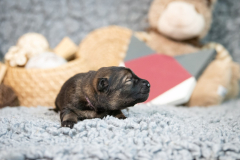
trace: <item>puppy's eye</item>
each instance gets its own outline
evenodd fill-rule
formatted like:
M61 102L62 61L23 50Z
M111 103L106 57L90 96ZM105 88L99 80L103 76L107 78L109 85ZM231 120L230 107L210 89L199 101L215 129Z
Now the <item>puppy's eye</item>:
M132 80L132 78L128 78L127 77L126 82L131 82Z

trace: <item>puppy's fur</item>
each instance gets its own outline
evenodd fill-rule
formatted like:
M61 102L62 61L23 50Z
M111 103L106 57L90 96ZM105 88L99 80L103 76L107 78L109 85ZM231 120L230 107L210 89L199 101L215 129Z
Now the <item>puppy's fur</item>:
M150 86L149 82L136 76L130 69L123 67L104 67L96 71L90 71L86 73L81 73L74 76L69 79L65 83L62 87L56 99L55 103L56 107L55 111L60 111L61 126L68 127L72 128L77 121L79 120L95 118L103 118L104 116L111 115L121 119L127 118L122 114L121 109L123 109L134 105L137 103L144 102L149 97Z

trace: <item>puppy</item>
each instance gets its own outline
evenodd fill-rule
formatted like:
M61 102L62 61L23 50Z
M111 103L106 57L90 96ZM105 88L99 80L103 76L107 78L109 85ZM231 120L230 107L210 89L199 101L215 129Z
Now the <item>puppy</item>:
M150 85L148 81L140 78L133 73L130 69L123 67L104 67L96 71L90 71L86 73L81 73L74 76L69 79L65 83L62 87L56 99L55 103L56 107L55 111L60 111L60 115L61 123L62 127L69 127L71 128L80 120L95 118L102 118L108 115L111 115L120 119L124 119L126 118L120 110L128 107L133 106L137 103L144 102L148 98L150 90Z

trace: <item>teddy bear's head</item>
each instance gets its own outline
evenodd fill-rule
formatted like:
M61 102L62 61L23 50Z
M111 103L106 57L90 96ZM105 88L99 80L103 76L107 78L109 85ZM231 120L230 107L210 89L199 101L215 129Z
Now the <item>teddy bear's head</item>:
M177 40L186 40L196 38L202 38L206 35L210 28L212 17L212 12L213 6L216 0L154 0L151 5L150 10L148 15L150 26L151 28L155 29L159 32L168 37Z

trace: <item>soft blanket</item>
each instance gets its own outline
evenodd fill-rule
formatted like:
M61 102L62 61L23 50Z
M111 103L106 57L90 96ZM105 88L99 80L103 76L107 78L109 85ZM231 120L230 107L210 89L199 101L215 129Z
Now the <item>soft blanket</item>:
M97 119L85 120L77 123L73 129L65 128L60 128L60 123L59 114L48 110L48 108L39 106L35 108L19 107L7 107L0 110L0 160L9 160L38 159L70 160L87 159L124 159L154 160L165 159L183 160L200 159L240 159L240 100L235 100L219 106L204 108L196 107L192 108L168 106L156 106L141 104L123 111L128 118L124 120L120 120L110 116L103 119Z

